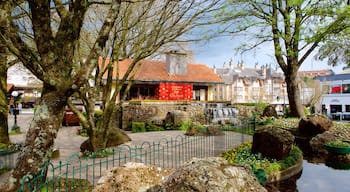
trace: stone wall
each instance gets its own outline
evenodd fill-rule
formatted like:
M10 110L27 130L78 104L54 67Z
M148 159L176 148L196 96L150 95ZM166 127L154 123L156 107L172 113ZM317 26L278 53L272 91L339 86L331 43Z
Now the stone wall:
M134 102L124 105L122 111L123 118L122 119L123 124L122 124L124 131L128 126L128 122L139 121L144 122L148 120L160 121L164 120L168 112L178 110L188 112L189 116L192 121L198 121L204 124L205 120L205 112L204 114L205 104L186 102L143 102ZM120 120L120 116L116 118Z

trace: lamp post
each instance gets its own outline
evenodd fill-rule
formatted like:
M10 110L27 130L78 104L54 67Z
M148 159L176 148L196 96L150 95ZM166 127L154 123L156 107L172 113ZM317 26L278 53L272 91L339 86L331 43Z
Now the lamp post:
M18 125L17 127L17 111L18 113L17 105L17 99L18 95L19 95L17 91L13 91L11 94L14 98L14 108L15 106L14 113L14 124L12 128L13 129L17 129Z

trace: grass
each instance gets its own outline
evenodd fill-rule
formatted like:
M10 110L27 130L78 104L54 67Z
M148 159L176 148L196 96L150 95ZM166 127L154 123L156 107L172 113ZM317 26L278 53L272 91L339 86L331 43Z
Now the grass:
M331 142L327 142L326 145L334 147L345 148L346 148L350 147L350 144L346 142L336 141L329 141Z
M13 130L9 132L9 135L16 135L24 133L19 130L17 131L18 130Z

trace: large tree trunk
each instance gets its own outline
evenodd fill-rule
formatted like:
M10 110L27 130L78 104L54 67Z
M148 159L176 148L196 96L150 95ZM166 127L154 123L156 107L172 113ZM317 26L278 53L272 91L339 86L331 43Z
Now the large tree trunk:
M8 112L7 91L7 68L8 70L7 63L7 59L6 52L7 54L7 49L1 41L0 42L0 143L2 143L9 144L10 142L8 132Z
M291 109L291 114L289 114L293 117L304 117L305 115L303 106L301 102L300 91L297 80L297 70L289 70L289 72L285 73L285 80L287 87L288 96L290 111Z
M9 185L8 191L17 191L20 186L20 183L23 178L27 176L30 181L34 177L33 173L40 174L41 169L44 164L50 160L52 152L54 141L56 137L62 121L64 108L66 105L67 100L67 96L61 91L46 89L44 89L41 99L39 108L36 111L34 115L33 120L26 135L25 146L22 150L17 160L16 166L9 180Z

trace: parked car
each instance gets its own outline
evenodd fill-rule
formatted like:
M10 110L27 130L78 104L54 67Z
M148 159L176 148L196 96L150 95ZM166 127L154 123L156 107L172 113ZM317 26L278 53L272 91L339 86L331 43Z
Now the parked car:
M35 104L35 101L25 101L27 102L22 102L22 107L25 108L34 108Z
M67 126L75 126L80 124L80 120L78 118L70 108L66 107L64 113L64 115L62 125ZM82 111L82 108L79 108L80 111Z

